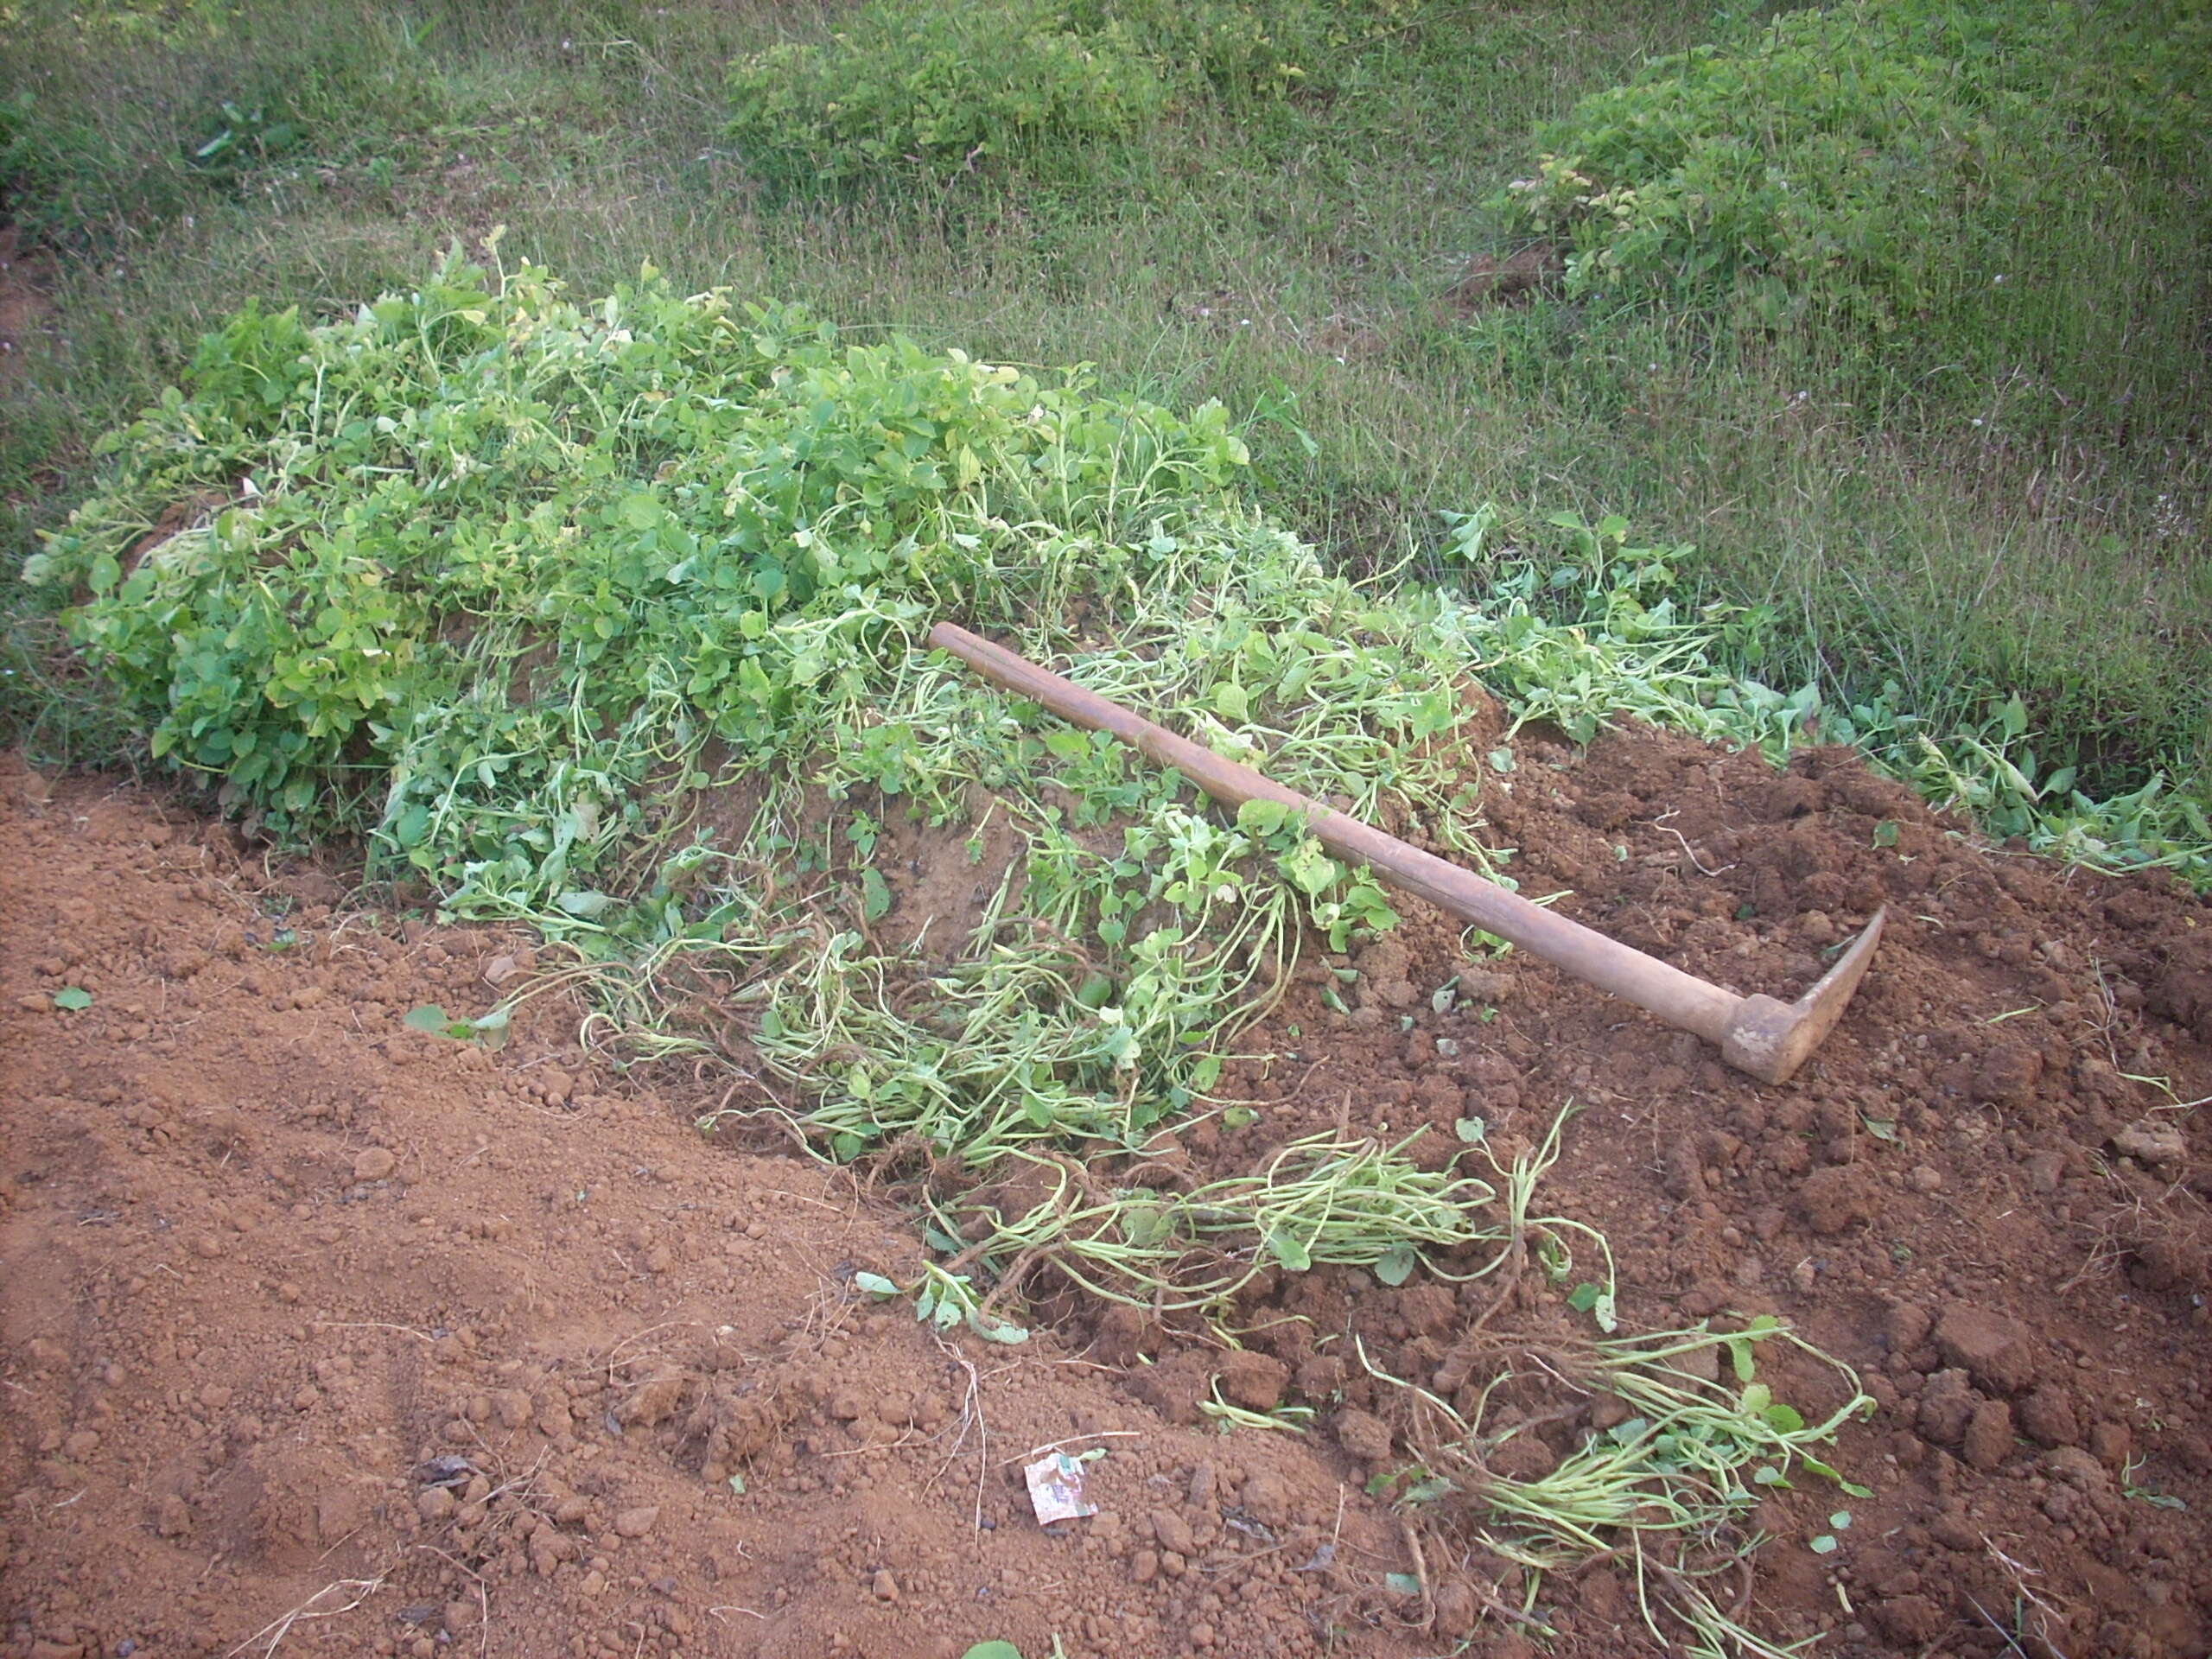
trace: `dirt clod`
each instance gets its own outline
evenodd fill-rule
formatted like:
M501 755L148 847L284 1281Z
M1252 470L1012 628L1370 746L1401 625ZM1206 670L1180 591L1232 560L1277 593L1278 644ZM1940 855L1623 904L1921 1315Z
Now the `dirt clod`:
M1283 1392L1289 1381L1289 1369L1281 1360L1263 1353L1243 1350L1225 1357L1219 1380L1222 1395L1229 1403L1251 1412L1268 1413L1281 1403Z
M1845 1166L1820 1169L1808 1176L1800 1189L1799 1199L1808 1224L1815 1233L1829 1236L1870 1220L1872 1213L1873 1196L1862 1173L1854 1167Z
M1961 1453L1968 1466L1982 1472L1993 1471L2012 1451L2013 1427L2010 1405L2003 1400L1984 1400L1975 1406L1962 1435Z
M2024 1387L2033 1378L2035 1362L2029 1343L2015 1322L1989 1310L1955 1303L1944 1311L1935 1328L1935 1340L1948 1363L1967 1371L1978 1384L1995 1393L2010 1394Z
M1393 1454L1393 1433L1387 1425L1371 1414L1356 1408L1346 1408L1337 1412L1332 1422L1338 1440L1350 1456L1366 1465L1382 1465L1389 1461Z
M2168 1120L2145 1117L2120 1128L2113 1135L2113 1149L2122 1156L2132 1157L2149 1167L2162 1171L2177 1170L2189 1154L2187 1141L2180 1128Z

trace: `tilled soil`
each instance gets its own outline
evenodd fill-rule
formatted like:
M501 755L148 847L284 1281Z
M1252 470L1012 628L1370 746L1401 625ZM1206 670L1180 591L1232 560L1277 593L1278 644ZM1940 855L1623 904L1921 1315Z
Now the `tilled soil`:
M918 1255L893 1181L709 1144L689 1126L703 1097L683 1077L617 1078L575 1046L579 1008L556 989L527 1003L499 1052L408 1028L418 1004L474 1014L535 971L525 939L365 912L323 872L276 868L163 798L92 779L51 780L0 760L0 1652L14 1656L294 1652L956 1656L992 1637L1039 1655L1528 1653L1526 1635L1483 1610L1518 1592L1444 1507L1415 1561L1406 1528L1363 1487L1408 1458L1392 1391L1345 1357L1447 1391L1499 1331L1573 1326L1559 1287L1532 1271L1457 1287L1323 1268L1258 1286L1242 1351L1037 1291L1060 1323L1017 1348L934 1335L850 1288L854 1270L911 1274ZM1637 734L1578 750L1523 741L1517 772L1484 797L1525 890L1716 980L1794 995L1881 903L1892 929L1848 1020L1797 1081L1770 1090L1724 1070L1705 1049L1518 955L1470 962L1457 930L1425 913L1351 958L1315 962L1223 1085L1247 1110L1214 1116L1153 1147L1143 1178L1188 1183L1251 1168L1281 1142L1323 1128L1418 1140L1416 1158L1477 1162L1455 1125L1477 1116L1503 1157L1576 1105L1545 1201L1610 1236L1630 1329L1777 1313L1857 1370L1879 1408L1833 1455L1873 1497L1777 1492L1747 1623L1843 1655L2202 1655L2212 1610L2204 1110L2181 1105L2212 1092L2212 909L2154 877L2114 881L1982 847L1839 752L1806 755L1786 774L1686 741ZM1547 1591L1549 1649L1588 1656L1649 1651L1626 1566L1603 1562ZM1020 1465L1058 1442L1083 1452L1098 1517L1039 1529ZM1198 1406L1217 1389L1248 1408L1313 1404L1313 1433L1217 1432ZM1567 1395L1516 1445L1538 1459L1568 1450L1603 1405ZM1847 1391L1834 1372L1783 1362L1761 1373L1810 1414ZM1828 1554L1807 1547L1840 1503L1853 1519Z

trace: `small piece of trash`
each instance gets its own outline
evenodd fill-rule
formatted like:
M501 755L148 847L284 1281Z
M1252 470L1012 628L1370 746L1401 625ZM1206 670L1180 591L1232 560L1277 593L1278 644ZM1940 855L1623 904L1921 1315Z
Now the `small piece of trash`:
M1064 1452L1056 1452L1025 1466L1025 1478L1039 1525L1048 1525L1059 1521L1087 1517L1097 1514L1097 1506L1084 1500L1083 1494L1083 1471L1081 1464Z

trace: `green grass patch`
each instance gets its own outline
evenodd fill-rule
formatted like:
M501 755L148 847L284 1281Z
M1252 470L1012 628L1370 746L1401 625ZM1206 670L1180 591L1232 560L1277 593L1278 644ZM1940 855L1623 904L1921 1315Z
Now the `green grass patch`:
M803 188L931 182L958 174L1096 188L1126 186L1160 164L1136 143L1173 144L1209 118L1247 119L1287 99L1326 99L1357 73L1361 54L1425 26L1433 14L1409 0L1205 0L1185 6L1150 0L1016 0L952 10L904 0L870 0L823 39L785 40L739 59L729 70L730 136L767 177Z
M1788 13L1757 29L1652 63L1628 84L1586 98L1567 118L1540 129L1541 165L1491 201L1511 222L1567 243L1567 291L1640 297L1713 314L1738 334L1778 343L1789 360L1818 363L1881 419L1916 405L1972 401L2008 377L2012 418L2040 428L2145 419L2196 378L2184 359L2142 346L2143 335L2183 346L2193 335L2192 283L2170 280L2195 244L2192 177L2204 162L2205 64L2212 60L2212 22L2195 5L2145 5L2118 17L2024 1L1966 8L1932 0L1856 1Z
M741 60L730 71L731 135L764 168L798 183L846 185L886 175L926 175L1002 164L1065 167L1068 151L1138 132L1157 115L1166 92L1151 63L1117 28L1077 32L1055 6L1032 3L977 8L911 7L875 0L828 41L785 41Z

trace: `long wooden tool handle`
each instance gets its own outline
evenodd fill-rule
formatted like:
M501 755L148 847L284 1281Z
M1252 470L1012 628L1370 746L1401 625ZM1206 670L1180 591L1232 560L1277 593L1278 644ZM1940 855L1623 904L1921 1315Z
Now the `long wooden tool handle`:
M1391 883L1549 961L1579 977L1714 1043L1722 1043L1744 999L1519 897L1492 882L1267 779L1257 771L1225 759L955 625L939 622L929 635L931 644L959 658L990 680L1078 726L1105 731L1129 743L1156 763L1179 771L1210 795L1233 806L1255 798L1279 803L1302 814L1314 836L1333 853L1366 866Z

